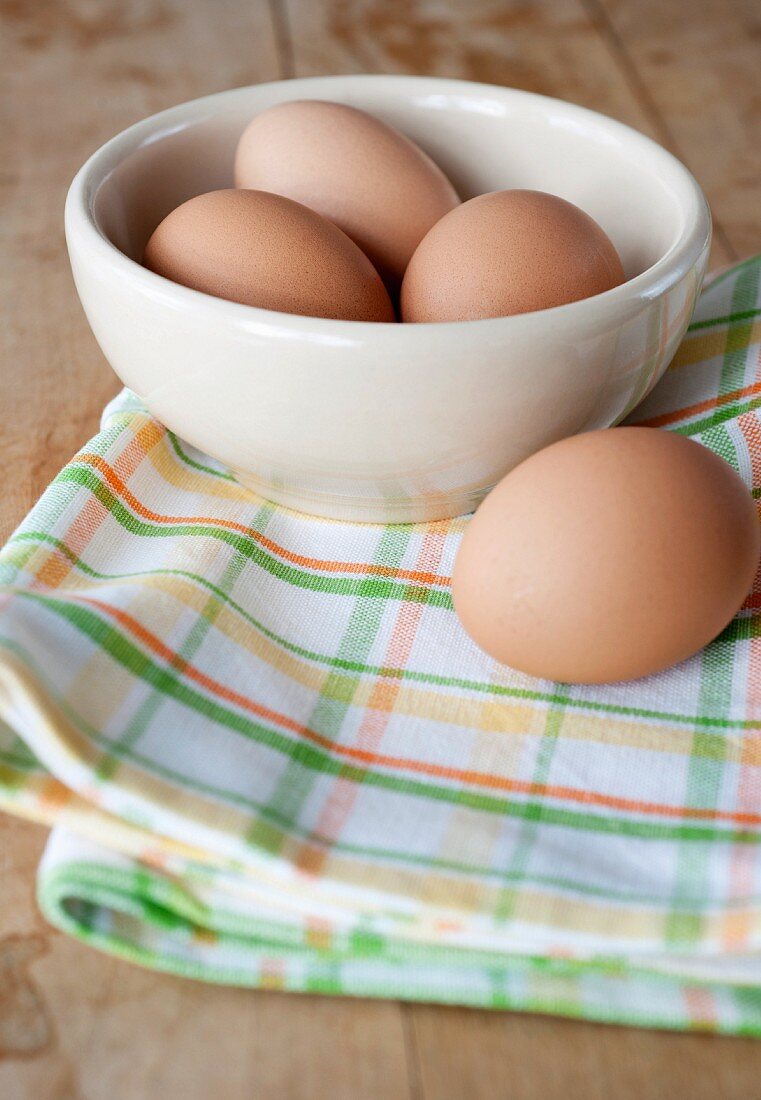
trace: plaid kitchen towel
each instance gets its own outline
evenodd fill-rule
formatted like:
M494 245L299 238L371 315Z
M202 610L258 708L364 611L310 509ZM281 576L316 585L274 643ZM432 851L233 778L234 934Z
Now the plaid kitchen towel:
M676 668L640 682L588 688L539 681L496 665L470 642L453 617L448 578L466 519L412 526L363 526L319 520L280 509L241 490L228 471L179 441L125 392L105 412L101 430L59 475L0 554L0 794L4 808L55 826L39 872L39 900L50 921L88 943L147 965L207 980L261 987L427 1000L551 1012L615 1022L761 1035L761 620L758 588L730 627L703 652ZM722 454L761 495L761 258L740 265L712 282L673 367L632 419L691 435Z

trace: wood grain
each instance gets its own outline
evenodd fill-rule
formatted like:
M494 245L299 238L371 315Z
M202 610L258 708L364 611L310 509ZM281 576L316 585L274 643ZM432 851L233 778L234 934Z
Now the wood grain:
M3 388L3 469L13 469L16 476L4 480L0 533L2 539L68 457L96 429L100 410L118 386L87 328L72 282L65 250L62 213L67 187L79 166L105 140L138 119L180 101L237 84L276 78L279 71L268 6L243 3L185 3L181 0L40 0L1 0L0 77L2 81L3 145L0 199L7 250L0 272L3 323L0 336Z
M306 0L280 0L290 29L295 75L302 76L333 72L384 72L419 73L498 83L568 99L607 112L647 132L654 132L649 118L635 98L608 47L580 0L471 0L467 3L448 4L433 0L329 0L316 4Z
M147 114L194 96L279 75L275 35L269 5L245 2L186 3L182 0L10 2L0 3L3 159L0 180L5 258L0 268L2 397L0 446L5 474L0 505L0 539L5 538L64 462L95 431L103 404L119 387L89 332L71 281L62 230L62 207L68 183L83 160L108 137ZM409 1094L403 1019L398 1005L261 995L204 986L142 971L88 950L47 928L33 901L34 876L44 837L43 830L2 817L0 894L0 1096L15 1100L48 1100L173 1097L208 1098L221 1077L226 1097L353 1098L363 1096L404 1100Z
M580 102L620 118L670 146L689 164L709 194L719 223L716 263L761 249L758 14L750 0L457 0L0 0L0 140L0 209L4 250L0 267L2 403L0 407L0 452L6 474L0 499L0 539L8 534L60 466L96 428L101 407L117 386L89 332L71 283L62 234L62 205L69 179L87 155L118 129L164 106L229 86L296 74L367 71L431 73L511 84ZM510 1014L250 992L212 987L150 973L98 954L48 929L34 902L34 876L44 840L42 829L0 816L0 1095L11 1100L164 1100L168 1097L274 1100L487 1100L577 1100L741 1099L758 1096L761 1044L706 1036L661 1034Z
M462 1097L479 1100L606 1100L747 1100L758 1094L761 1053L757 1040L724 1039L706 1035L671 1034L523 1015L509 1016L427 1006L414 1006L416 1042L421 1064L421 1078L425 1100L451 1100Z

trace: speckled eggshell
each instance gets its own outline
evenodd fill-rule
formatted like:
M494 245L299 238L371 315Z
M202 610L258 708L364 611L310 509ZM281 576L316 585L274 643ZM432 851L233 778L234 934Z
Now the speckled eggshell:
M185 202L162 221L145 245L144 266L170 280L217 297L270 310L316 317L377 322L394 321L394 309L379 275L364 253L335 225L308 208L282 196L251 190L229 189L202 194Z
M597 223L578 207L554 195L539 191L510 190L483 194L458 206L433 226L416 249L405 274L401 294L401 319L410 322L458 321L505 316L549 308L596 295L625 281L621 262L612 243Z
M303 203L337 224L368 255L392 290L397 289L413 252L433 224L459 204L458 195L442 171L421 148L396 129L361 110L343 104L313 100L287 102L268 109L254 118L240 138L235 161L236 186L272 191Z
M520 671L551 680L581 683L601 683L638 678L664 669L692 655L718 635L738 611L752 585L759 559L760 539L756 507L743 482L722 458L698 443L675 433L627 426L567 438L536 453L508 474L485 499L467 528L454 566L453 601L462 624L478 645L497 660Z

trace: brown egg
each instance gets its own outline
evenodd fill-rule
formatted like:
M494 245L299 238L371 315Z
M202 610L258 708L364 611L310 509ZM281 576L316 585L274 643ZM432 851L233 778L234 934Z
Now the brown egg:
M468 320L511 315L549 308L595 295L623 283L624 275L619 256L606 234L584 211L559 197L538 191L512 190L487 193L465 202L437 222L418 246L407 268L401 291L401 312L404 322L431 322Z
M637 678L663 670L697 652L730 622L752 586L761 544L755 505L743 482L725 461L698 443L675 433L627 426L567 438L536 453L508 474L485 499L466 530L454 568L453 597L458 617L475 642L498 661L535 676L566 682L599 683Z
M460 202L456 192L442 171L415 143L394 128L359 109L337 103L311 100L282 103L255 117L241 136L235 160L236 186L277 192L310 207L335 223L364 250L390 287L397 289L411 255L431 226Z
M362 251L336 226L313 211L282 196L256 191L230 189L198 195L171 212L154 231L145 249L144 264L153 271L182 285L225 299L271 310L317 317L379 322L394 320L393 306L379 275Z

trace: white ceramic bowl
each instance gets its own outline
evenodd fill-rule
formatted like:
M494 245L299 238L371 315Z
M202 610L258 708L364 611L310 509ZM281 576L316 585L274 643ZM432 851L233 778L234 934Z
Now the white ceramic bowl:
M470 511L505 472L533 451L565 435L613 424L634 407L661 376L686 330L704 273L710 240L710 216L703 195L690 173L668 152L630 128L578 106L507 88L440 79L397 76L348 76L286 81L232 90L178 106L139 123L112 139L89 159L71 185L66 207L66 234L77 288L95 336L116 373L164 423L193 445L233 467L245 483L276 502L329 517L382 522L432 520ZM194 194L231 185L235 142L252 116L275 103L298 98L330 99L362 107L402 129L436 159L466 199L480 192L513 187L546 189L578 204L600 223L619 250L629 282L596 297L532 314L477 321L417 325L359 323L281 314L225 301L174 284L144 269L139 262L149 233L170 210Z

